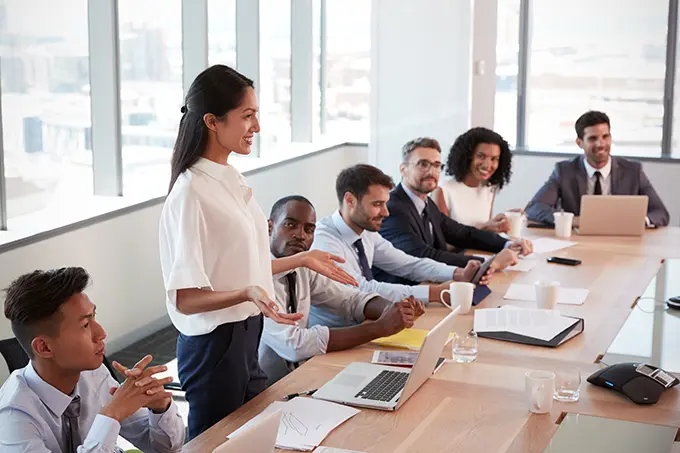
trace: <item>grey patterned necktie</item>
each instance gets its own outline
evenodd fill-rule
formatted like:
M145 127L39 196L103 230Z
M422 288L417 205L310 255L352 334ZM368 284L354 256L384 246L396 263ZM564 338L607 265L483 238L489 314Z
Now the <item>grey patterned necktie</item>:
M79 430L78 418L80 415L80 396L75 396L62 415L62 435L65 440L65 453L77 453L78 446L81 445L81 440Z

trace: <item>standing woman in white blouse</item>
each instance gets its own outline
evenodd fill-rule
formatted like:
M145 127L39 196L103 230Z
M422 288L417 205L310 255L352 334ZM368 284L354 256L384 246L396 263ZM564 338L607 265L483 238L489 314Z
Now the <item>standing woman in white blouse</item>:
M189 438L193 438L238 408L265 388L266 377L258 365L258 348L263 325L263 315L281 323L294 324L302 315L278 313L271 298L274 294L272 275L299 267L308 267L343 283L356 284L355 280L334 264L340 258L316 251L272 261L270 257L267 220L244 178L228 161L232 153L246 155L250 153L254 135L259 132L258 105L252 81L231 68L216 64L198 75L187 93L172 158L170 189L161 214L160 227L160 253L169 317L180 332L177 348L179 378L189 403Z
M503 213L491 218L495 195L505 184L509 183L512 172L511 167L512 154L507 143L497 132L481 127L471 129L459 136L451 147L446 165L446 172L448 176L432 194L432 198L443 213L460 223L496 233L508 233L510 228L508 220Z

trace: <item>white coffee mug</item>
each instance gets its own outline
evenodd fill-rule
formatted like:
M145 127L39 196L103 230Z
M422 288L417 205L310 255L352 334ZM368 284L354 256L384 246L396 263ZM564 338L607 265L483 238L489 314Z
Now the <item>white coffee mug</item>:
M534 413L541 414L551 412L553 401L553 396L555 385L555 373L548 371L533 370L526 373L525 378L525 393L529 411Z
M571 237L574 214L569 212L554 212L555 228L555 236L562 238L567 238Z
M521 236L522 227L524 220L524 214L521 212L512 211L504 213L509 223L510 229L508 236L512 238L517 238Z
M452 282L448 290L443 290L440 295L440 301L449 308L453 310L458 307L460 307L459 314L467 314L470 310L472 303L475 285L469 282ZM450 304L446 303L443 297L445 293L448 293L450 297Z
M536 295L537 308L542 309L555 310L557 307L558 299L558 295L560 287L560 283L556 281L538 281L534 284Z

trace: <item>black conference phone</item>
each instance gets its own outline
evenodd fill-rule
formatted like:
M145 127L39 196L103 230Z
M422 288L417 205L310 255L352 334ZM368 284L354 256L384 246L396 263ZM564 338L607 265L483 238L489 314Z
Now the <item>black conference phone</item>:
M680 309L680 296L676 297L672 297L666 302L669 308L674 309Z
M676 385L680 382L677 378L661 369L648 364L627 362L613 365L597 371L586 379L589 383L611 389L621 393L637 404L653 404L657 402L664 391Z

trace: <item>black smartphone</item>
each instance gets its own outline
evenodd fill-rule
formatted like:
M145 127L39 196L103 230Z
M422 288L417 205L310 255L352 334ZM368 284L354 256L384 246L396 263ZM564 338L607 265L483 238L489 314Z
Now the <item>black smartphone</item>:
M489 269L492 263L496 256L497 255L493 255L483 262L479 267L471 282L476 285L486 273Z
M546 260L550 263L560 264L574 266L579 265L582 263L580 260L564 258L560 257L551 257Z

